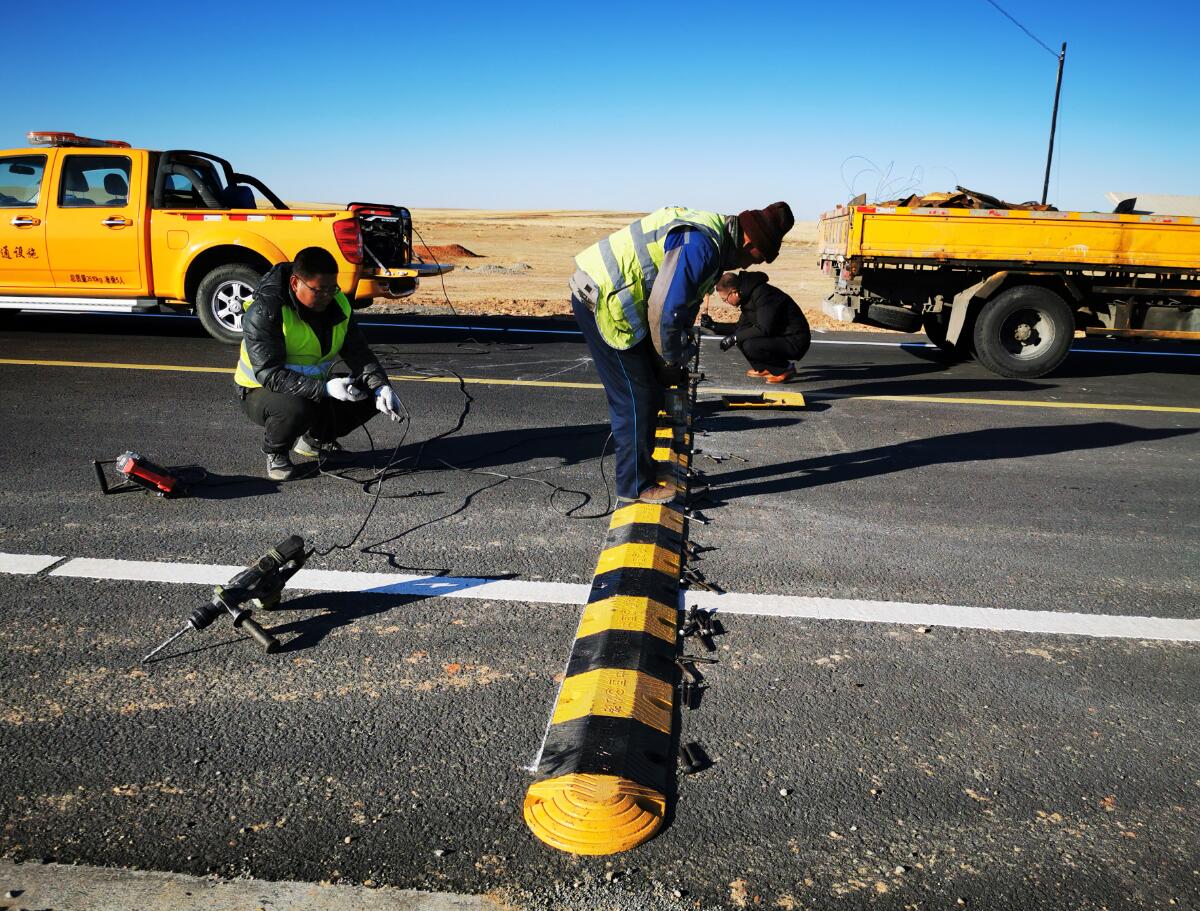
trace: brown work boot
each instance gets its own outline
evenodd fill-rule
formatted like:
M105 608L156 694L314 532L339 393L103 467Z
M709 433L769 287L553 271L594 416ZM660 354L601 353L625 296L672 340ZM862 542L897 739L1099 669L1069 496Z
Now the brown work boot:
M637 497L638 501L646 503L659 504L663 504L668 503L674 499L676 495L675 491L672 487L657 485L653 485L642 490Z
M781 374L768 374L765 381L770 384L778 384L785 383L795 377L796 373L794 366L789 365Z

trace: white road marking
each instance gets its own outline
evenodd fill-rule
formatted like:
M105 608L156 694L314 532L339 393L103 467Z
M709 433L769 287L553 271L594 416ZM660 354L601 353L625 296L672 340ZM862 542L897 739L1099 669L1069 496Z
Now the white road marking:
M726 613L823 621L847 621L1091 637L1200 642L1200 620L1157 617L959 606L887 601L744 593L716 594L691 590L682 596L682 605L717 609ZM528 581L479 577L447 577L351 571L303 569L292 578L287 587L293 590L374 593L484 600L580 605L587 601L591 584ZM215 585L226 582L243 567L227 565L86 558L73 558L48 575L67 578ZM42 555L0 554L0 573L27 574L38 572L62 558Z
M0 573L24 575L34 575L53 565L63 559L59 556L30 554L22 554L0 553Z
M936 604L731 593L720 595L704 592L688 593L687 603L728 613L822 620L834 620L1061 635L1195 642L1200 640L1200 620L1014 609L968 607Z
M86 558L76 558L70 560L50 573L54 576L100 580L114 580L217 585L226 582L243 567L205 564Z

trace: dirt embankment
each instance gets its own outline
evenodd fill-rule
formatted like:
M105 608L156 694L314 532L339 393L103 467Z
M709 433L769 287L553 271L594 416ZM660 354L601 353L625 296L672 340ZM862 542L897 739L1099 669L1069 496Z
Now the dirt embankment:
M426 260L453 264L455 269L441 279L424 279L417 294L401 302L378 301L377 307L391 312L448 313L450 303L459 313L532 316L567 315L571 312L566 281L574 270L573 257L582 249L644 214L632 212L413 209L415 250ZM804 310L813 328L852 328L830 320L820 311L820 301L827 295L832 281L819 270L816 254L816 222L798 222L787 237L776 262L759 268L770 276L772 283L789 293ZM736 322L736 309L724 306L713 294L705 307L717 322Z

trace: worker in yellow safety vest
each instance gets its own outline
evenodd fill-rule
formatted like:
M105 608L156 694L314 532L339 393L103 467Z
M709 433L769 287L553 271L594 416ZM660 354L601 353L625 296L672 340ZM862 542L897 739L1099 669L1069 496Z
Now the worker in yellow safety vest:
M243 409L252 421L264 427L263 451L267 457L267 476L274 480L290 480L297 472L289 453L332 465L353 460L337 440L366 422L378 411L400 421L403 407L354 321L350 303L337 284L337 262L327 250L313 246L300 251L293 262L278 264L264 275L248 304L243 321L243 339L235 375Z
M663 207L585 249L575 259L576 270L570 281L573 309L606 393L615 448L617 492L620 501L667 502L674 490L662 484L664 477L652 459L656 418L664 399L664 387L680 382L683 364L690 358L688 335L704 298L724 271L775 261L783 238L795 222L786 202L777 202L761 210L745 210L735 217L681 207Z

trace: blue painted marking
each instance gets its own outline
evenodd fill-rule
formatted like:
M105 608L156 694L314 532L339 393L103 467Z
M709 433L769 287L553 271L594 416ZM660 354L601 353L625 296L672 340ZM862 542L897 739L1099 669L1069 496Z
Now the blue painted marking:
M536 334L548 334L570 336L582 336L579 330L568 330L502 327L490 327L463 325L436 325L390 322L360 321L359 326L409 328L413 329ZM1096 349L1072 348L1069 353L1103 354L1150 357L1200 358L1200 352L1179 352L1114 349ZM892 342L822 339L813 339L811 344L908 348L930 349L938 347L929 342ZM139 318L156 318L198 320L196 316L183 314L98 312L84 314L96 316ZM71 312L72 311L40 311L46 313ZM718 340L717 337L706 337L706 340Z

